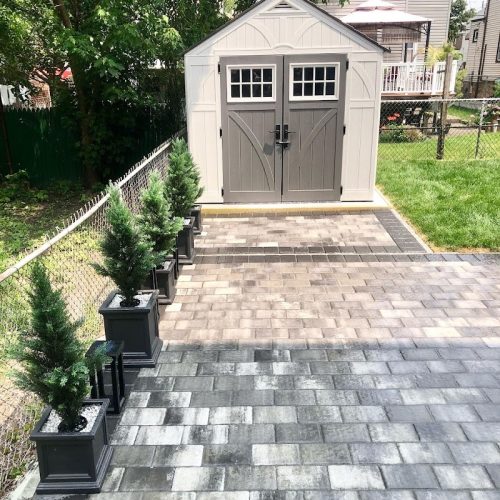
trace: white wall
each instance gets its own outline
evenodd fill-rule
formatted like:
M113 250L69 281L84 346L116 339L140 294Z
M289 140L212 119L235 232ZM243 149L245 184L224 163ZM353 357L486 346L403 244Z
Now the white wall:
M273 7L281 0L268 0L186 54L185 61L187 118L190 149L200 169L205 189L201 202L206 203L223 201L221 190L223 184L222 141L218 133L221 124L220 77L216 68L220 57L239 55L341 53L348 54L351 65L347 75L346 115L347 132L344 141L342 176L343 200L371 200L373 196L379 117L382 51L347 27L330 19L326 14L301 1L288 0L293 9L277 9Z

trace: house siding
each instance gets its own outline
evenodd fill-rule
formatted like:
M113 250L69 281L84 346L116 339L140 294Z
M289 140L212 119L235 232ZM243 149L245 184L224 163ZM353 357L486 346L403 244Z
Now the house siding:
M427 18L431 21L430 46L440 47L447 41L451 6L451 0L390 0L400 10ZM352 0L346 6L340 7L337 2L323 6L329 13L340 18L348 14L354 10L366 0ZM386 44L392 52L384 54L384 62L400 62L404 60L404 43ZM425 47L425 36L423 35L419 44L422 49ZM419 54L417 60L423 60L423 54Z
M467 75L469 79L476 79L480 69L481 51L483 44L483 37L485 50L484 55L483 80L487 80L491 81L500 78L500 62L496 61L497 52L500 35L500 0L490 0L487 15L486 34L485 31L485 21L483 20L472 22L469 35L469 48L466 67L468 71ZM477 43L472 42L473 33L475 29L479 29Z

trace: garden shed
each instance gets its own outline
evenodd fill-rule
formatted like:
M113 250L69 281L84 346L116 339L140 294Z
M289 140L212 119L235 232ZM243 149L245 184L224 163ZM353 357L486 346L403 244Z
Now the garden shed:
M374 194L380 103L382 59L385 48L307 0L262 0L185 53L186 103L189 146L200 171L205 189L201 203L237 202L352 201L372 201Z

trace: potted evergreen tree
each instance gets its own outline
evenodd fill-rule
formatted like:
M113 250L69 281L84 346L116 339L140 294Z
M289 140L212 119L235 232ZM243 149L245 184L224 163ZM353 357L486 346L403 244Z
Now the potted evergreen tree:
M187 156L187 160L189 165L189 175L193 181L195 188L196 196L193 203L200 198L203 193L203 188L204 187L200 186L201 179L199 170L189 150L186 142L182 139L182 146ZM194 203L190 211L190 215L195 218L194 223L194 229L193 231L195 235L201 234L202 230L202 212L201 205Z
M182 139L176 139L172 145L172 150L169 156L169 166L164 189L165 196L170 205L173 216L178 217L182 217L184 220L183 228L179 233L177 239L177 250L180 264L192 264L195 256L194 243L194 224L195 218L191 216L191 210L198 196L200 189L196 181L193 177L192 164L187 150L185 141Z
M175 296L175 261L172 255L176 248L176 238L183 225L182 219L178 217L172 217L169 204L163 193L163 184L159 172L155 171L150 174L148 187L141 194L141 208L139 216L139 221L142 230L152 244L155 257L155 266L149 274L146 288L159 289L158 300L160 304L171 304Z
M94 265L97 272L112 279L118 288L109 295L99 310L104 319L106 340L124 341L124 365L132 367L148 367L155 366L161 350L162 342L159 338L158 322L159 318L157 299L159 291L153 290L142 293L138 293L147 276L156 263L151 241L143 234L135 217L125 204L118 186L109 186L109 204L106 214L108 228L101 243L101 250L104 256L104 263Z
M90 493L99 492L111 459L112 450L108 443L106 420L108 400L86 399L89 389L89 370L106 361L104 351L98 349L92 357L85 358L83 346L75 333L81 322L71 322L61 292L52 288L46 269L40 262L36 262L32 270L30 300L32 320L30 330L18 338L10 354L20 365L13 374L17 385L24 390L35 393L47 406L30 437L36 444L40 476L40 482L37 488L37 494Z

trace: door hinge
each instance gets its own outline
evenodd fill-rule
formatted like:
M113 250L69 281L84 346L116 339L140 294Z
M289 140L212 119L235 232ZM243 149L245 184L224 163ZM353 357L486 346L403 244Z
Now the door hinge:
M224 188L221 188L221 195L223 198L224 194Z
M341 184L340 189L340 195L344 194L343 193L343 187Z
M223 136L223 132L222 128L220 128L219 132L221 139Z
M346 125L344 125L343 128L343 135L347 134L346 133Z
M219 62L218 64L218 72L220 75L221 71L221 66Z
M346 63L346 71L349 70L349 61L347 58Z

